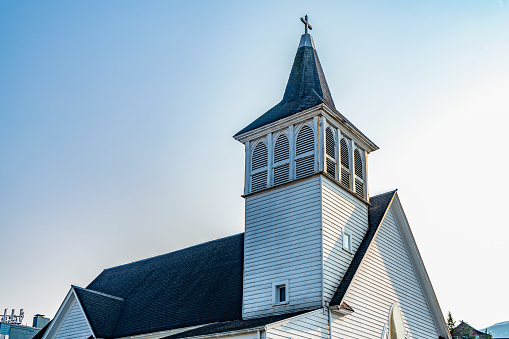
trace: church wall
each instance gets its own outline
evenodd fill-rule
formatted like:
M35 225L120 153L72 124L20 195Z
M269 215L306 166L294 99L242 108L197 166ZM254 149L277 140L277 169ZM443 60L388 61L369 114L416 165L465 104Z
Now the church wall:
M321 244L321 198L320 175L315 175L303 180L268 190L246 197L246 216L243 304L243 318L252 318L275 314L280 314L322 306L322 283ZM289 284L289 303L275 306L273 300L273 283L287 280Z
M267 339L286 339L290 338L297 339L328 339L328 315L326 309L320 309L315 311L281 321L267 326L267 330L266 335Z
M324 300L328 302L331 300L345 273L367 230L368 224L368 212L366 204L362 202L337 184L325 176L322 176L323 206L323 255L324 277ZM352 235L352 251L351 253L343 249L342 239L344 230L348 232Z
M92 335L86 320L82 311L77 301L74 300L69 312L66 316L62 324L58 330L54 338L57 339L86 339Z
M344 316L333 315L333 338L380 338L384 325L387 325L389 312L392 304L397 301L401 308L406 330L409 334L408 338L415 339L423 339L438 338L438 333L431 315L411 261L394 217L394 213L391 206L359 269L343 301L353 308L354 313Z

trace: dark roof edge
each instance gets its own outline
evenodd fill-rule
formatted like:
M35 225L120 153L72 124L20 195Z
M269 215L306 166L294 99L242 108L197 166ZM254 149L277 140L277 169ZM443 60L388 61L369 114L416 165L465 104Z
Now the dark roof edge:
M387 202L385 208L382 204L383 209L383 214L379 221L374 225L370 224L368 230L352 260L352 261L338 287L330 303L331 306L341 305L346 294L352 282L357 274L358 269L361 265L368 250L373 240L376 236L385 217L397 193L397 189L370 198L372 204L369 208L375 208L377 207L372 200L381 199L386 196L389 201ZM370 216L368 209L368 217Z
M238 236L244 233L245 232L243 232L231 235L220 238L207 241L187 247L183 248L173 251L161 254L135 261L110 267L103 270L103 271L110 270L122 267L129 265L146 261L162 256L176 253L187 250L191 248L192 248L205 245L214 242L219 241L224 239ZM87 289L88 291L92 291L93 290Z

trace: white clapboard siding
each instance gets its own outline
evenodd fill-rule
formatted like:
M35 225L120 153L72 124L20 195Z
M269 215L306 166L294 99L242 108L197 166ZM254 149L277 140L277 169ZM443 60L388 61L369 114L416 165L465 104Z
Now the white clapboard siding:
M325 176L322 176L323 216L323 253L324 287L324 300L328 302L332 298L364 236L368 228L367 208L366 204L354 197L342 187ZM351 234L352 238L352 254L342 248L342 234L345 230Z
M246 224L244 252L245 257L244 265L243 315L245 319L275 314L285 313L322 306L321 227L321 191L320 176L314 176L303 180L246 197ZM273 306L273 282L289 281L289 304Z
M290 338L297 339L326 339L329 337L328 332L328 316L327 311L323 309L320 309L315 311L281 321L267 326L267 330L266 335L267 339L286 339Z
M86 319L77 301L74 300L71 308L65 319L55 335L54 339L85 339L89 338L92 334L89 327Z
M342 338L368 338L379 339L381 335L383 324L387 324L389 312L392 304L397 301L401 308L406 330L410 339L438 339L438 333L406 247L394 217L394 213L391 206L359 269L345 297L344 301L354 309L354 313L346 316L333 315L333 337Z

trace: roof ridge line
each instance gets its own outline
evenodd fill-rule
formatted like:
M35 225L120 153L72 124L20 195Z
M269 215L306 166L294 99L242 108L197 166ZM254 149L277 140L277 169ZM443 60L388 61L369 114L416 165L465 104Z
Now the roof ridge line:
M212 240L206 241L202 243L197 244L182 248L169 252L161 254L138 260L127 263L114 266L107 268L106 268L102 271L105 271L110 270L129 265L146 261L159 257L172 254L200 246L217 241L226 239L232 237L238 236L245 233L241 232L236 234L227 236L220 238Z
M125 301L125 299L124 298L108 294L90 289L74 285L70 285L75 289L79 289L93 293L107 297L119 300L120 301Z

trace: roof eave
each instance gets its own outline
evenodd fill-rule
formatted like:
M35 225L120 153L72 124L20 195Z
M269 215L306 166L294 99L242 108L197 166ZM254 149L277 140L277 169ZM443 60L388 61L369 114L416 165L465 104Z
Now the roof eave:
M319 110L323 110L336 119L367 146L367 152L370 153L379 149L379 147L373 142L339 112L331 108L324 103L321 103L310 108L273 122L234 136L232 137L236 140L242 143L264 135L268 131L282 125L288 124L298 120Z
M337 119L352 133L358 138L364 142L368 147L367 151L370 153L379 149L379 147L372 141L354 125L347 119L338 111L329 107L325 104L321 104L321 105L325 111Z
M280 125L288 124L298 120L307 115L310 115L316 111L322 109L323 104L319 104L310 108L283 118L277 120L273 122L259 127L245 132L241 134L235 135L232 137L236 140L242 143L257 137L259 135L263 135L267 131L279 126Z

